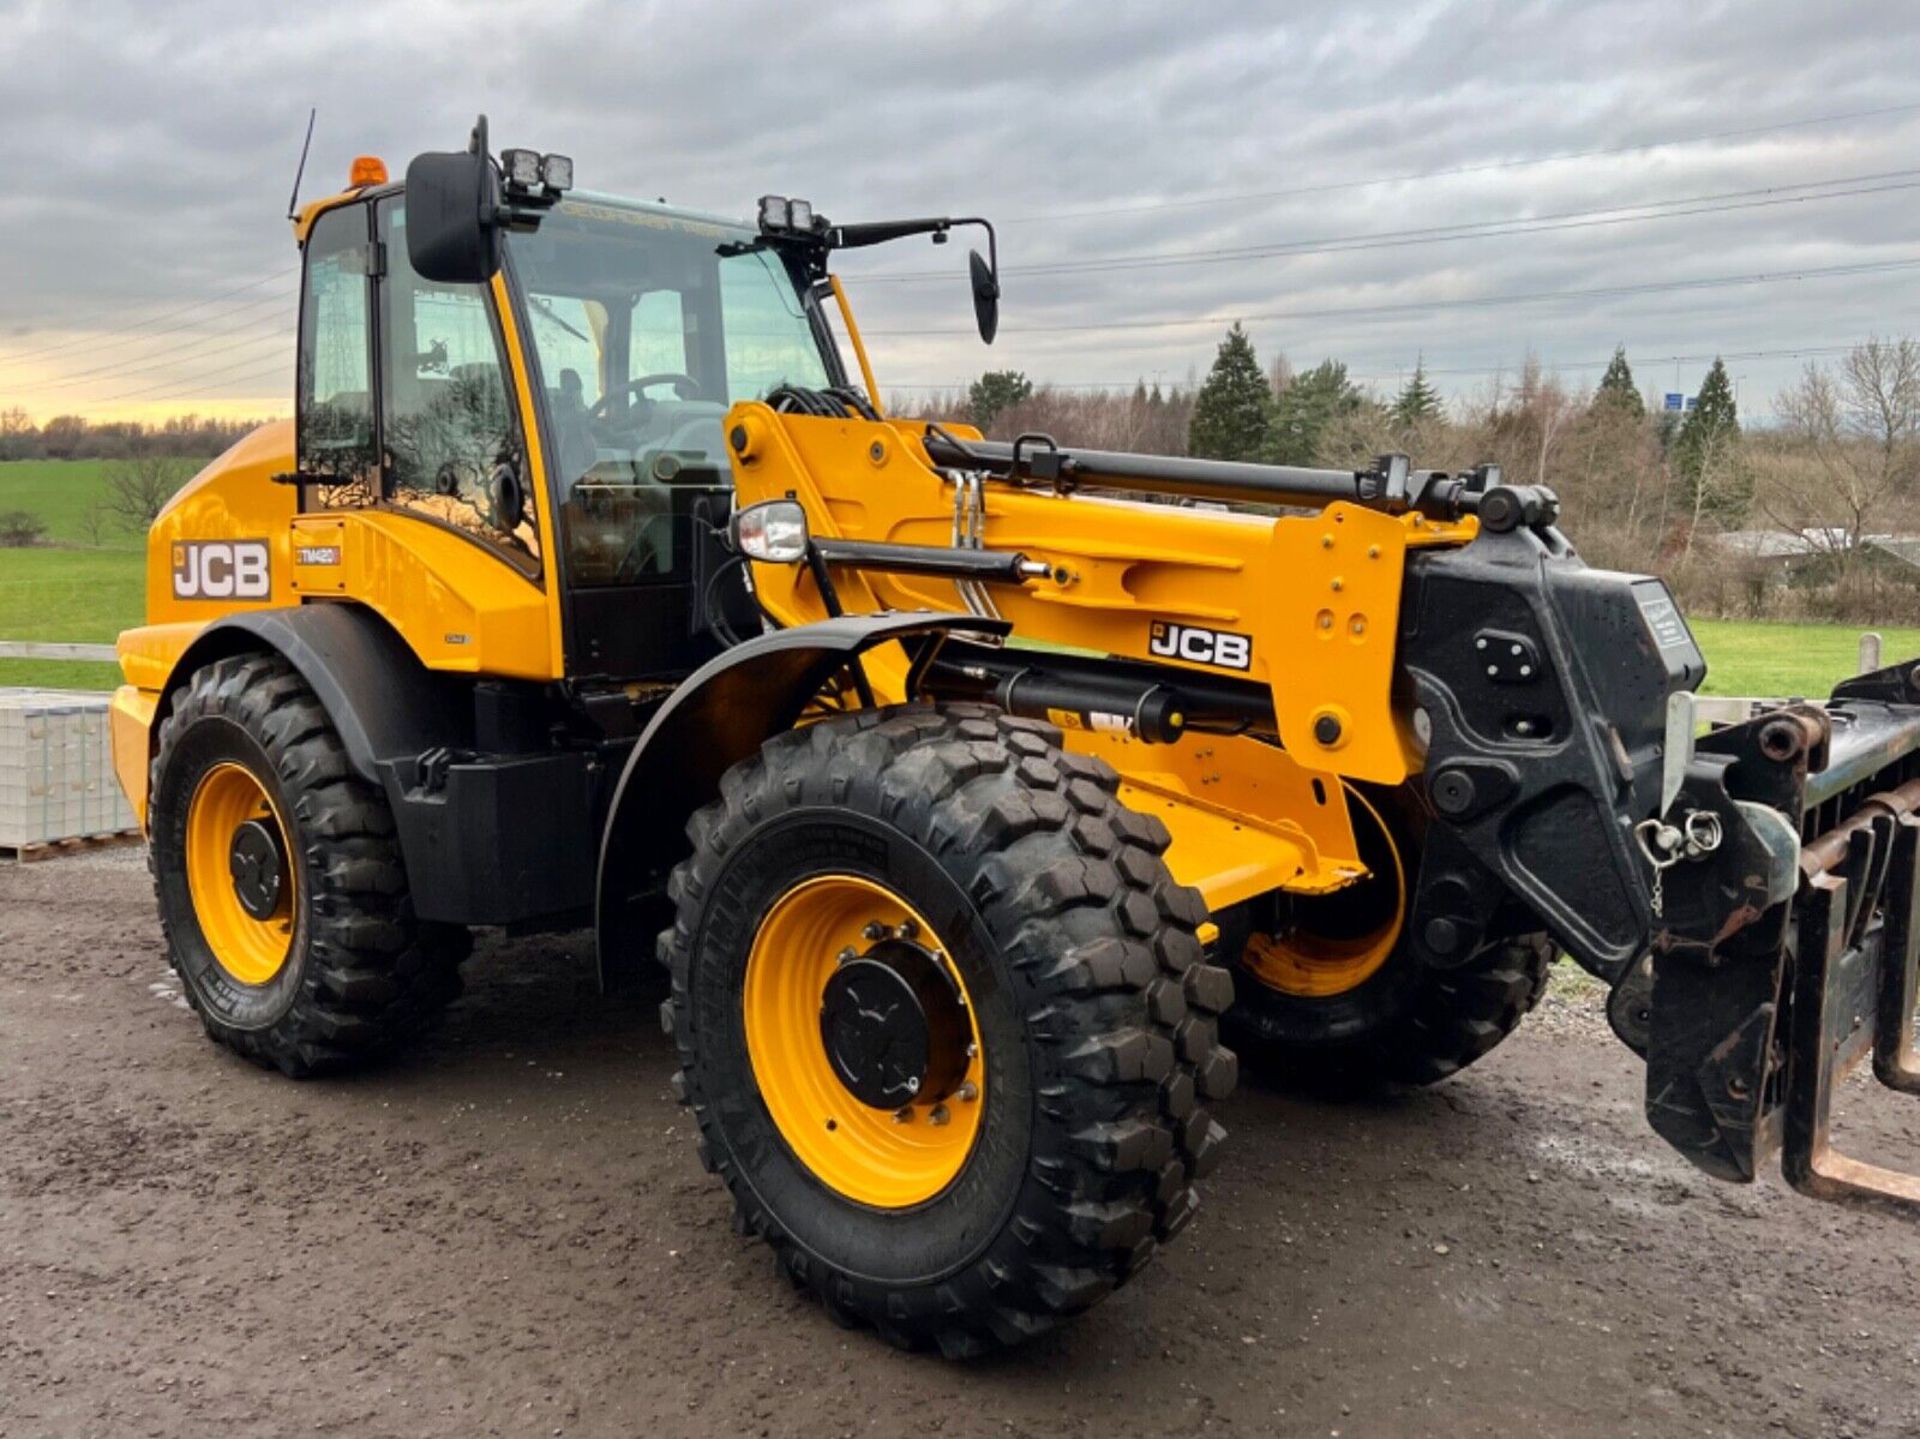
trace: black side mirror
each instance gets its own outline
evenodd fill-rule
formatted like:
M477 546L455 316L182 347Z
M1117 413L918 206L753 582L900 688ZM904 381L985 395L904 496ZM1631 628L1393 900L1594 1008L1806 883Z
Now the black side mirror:
M969 266L974 308L979 333L984 343L992 344L997 333L1000 287L995 270L975 249L969 256Z
M406 227L409 259L416 274L433 283L488 283L501 266L501 233L497 223L500 200L499 178L487 149L485 116L478 121L469 150L458 153L429 152L413 158L406 173Z

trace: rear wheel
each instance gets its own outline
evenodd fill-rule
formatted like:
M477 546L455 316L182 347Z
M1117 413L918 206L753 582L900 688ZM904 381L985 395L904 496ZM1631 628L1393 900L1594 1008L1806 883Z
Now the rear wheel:
M1020 1339L1094 1303L1134 1273L1196 1210L1194 1182L1215 1161L1224 1132L1205 1107L1231 1090L1236 1062L1217 1042L1216 1016L1232 995L1225 973L1200 961L1201 900L1164 869L1165 826L1120 804L1112 769L1059 749L1057 730L978 707L911 707L829 720L777 737L726 776L721 797L689 824L695 852L673 875L676 924L660 938L673 989L662 1014L684 1066L675 1084L699 1121L702 1160L730 1186L742 1228L770 1242L786 1275L844 1322L872 1325L891 1341L966 1355Z
M210 1037L249 1058L297 1076L338 1068L389 1049L421 1028L459 992L458 965L470 946L466 930L414 921L392 819L383 794L352 771L338 736L311 688L283 659L258 655L222 659L195 672L162 725L150 780L150 863L171 963Z
M1347 797L1361 857L1369 876L1327 897L1271 896L1222 913L1220 949L1236 979L1236 998L1224 1026L1250 1067L1284 1081L1339 1087L1378 1082L1429 1084L1446 1078L1494 1049L1538 1002L1555 949L1545 935L1531 934L1496 941L1456 968L1442 969L1426 964L1408 942L1405 923L1418 861L1421 812L1409 791L1348 788Z

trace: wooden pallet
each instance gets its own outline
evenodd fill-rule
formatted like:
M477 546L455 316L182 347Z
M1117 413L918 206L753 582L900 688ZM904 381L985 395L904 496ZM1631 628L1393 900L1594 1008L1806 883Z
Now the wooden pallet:
M10 859L23 864L141 843L144 839L142 832L136 828L95 835L68 838L18 846L0 846L0 859Z

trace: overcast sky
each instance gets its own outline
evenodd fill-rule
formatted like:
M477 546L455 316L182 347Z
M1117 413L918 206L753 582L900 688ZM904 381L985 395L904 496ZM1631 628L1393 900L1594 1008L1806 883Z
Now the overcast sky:
M777 3L773 0L325 4L0 1L0 125L10 165L0 197L0 408L101 413L288 409L296 255L283 217L308 105L320 109L305 194L338 187L354 154L382 154L397 172L415 150L459 147L477 110L489 112L495 141L572 153L580 186L744 215L763 191L803 195L836 220L976 211L998 220L1006 279L1000 342L988 351L971 334L961 250L913 243L847 257L843 265L885 388L957 384L991 366L1065 384L1125 384L1203 374L1226 323L1244 317L1264 363L1282 351L1299 367L1332 355L1389 391L1420 356L1449 394L1473 393L1532 350L1574 384L1590 383L1618 341L1649 391L1692 390L1712 353L1727 353L1747 413L1762 413L1813 351L1920 329L1920 4L1868 3L1315 3Z

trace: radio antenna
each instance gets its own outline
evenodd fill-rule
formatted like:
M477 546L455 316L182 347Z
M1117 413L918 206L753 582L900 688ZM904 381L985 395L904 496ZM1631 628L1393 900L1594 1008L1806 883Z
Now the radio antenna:
M291 221L297 216L300 187L309 153L317 114L317 107L311 107L305 135L291 195L287 217Z

